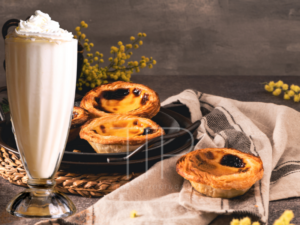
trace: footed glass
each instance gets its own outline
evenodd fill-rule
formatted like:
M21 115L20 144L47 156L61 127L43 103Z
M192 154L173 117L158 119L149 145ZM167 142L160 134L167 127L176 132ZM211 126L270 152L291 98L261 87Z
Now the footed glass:
M10 214L22 217L49 218L57 218L69 216L76 212L76 208L72 202L68 197L54 189L55 183L54 177L60 165L68 136L72 114L75 95L77 64L77 50L78 42L76 39L64 40L55 40L37 37L36 38L22 37L14 35L7 35L5 41L5 53L7 88L10 111L12 124L17 146L20 156L28 177L28 184L29 188L19 194L9 202L6 209ZM5 27L4 31L6 32L10 25ZM17 25L12 23L5 23L10 24Z
M68 197L61 193L53 189L55 184L53 179L35 179L27 181L30 188L20 193L8 203L7 208L6 208L9 213L20 217L39 218L57 218L66 217L71 215L76 212L76 208L72 202Z

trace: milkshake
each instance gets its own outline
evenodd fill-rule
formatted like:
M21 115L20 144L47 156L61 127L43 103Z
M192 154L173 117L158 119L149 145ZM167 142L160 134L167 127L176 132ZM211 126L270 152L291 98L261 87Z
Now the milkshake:
M77 55L77 47L78 43L71 33L65 30L61 29L59 23L52 20L49 15L38 11L26 21L21 20L18 27L6 37L5 42L6 75L8 96L12 122L15 133L16 142L24 166L29 177L28 184L34 188L43 186L43 188L49 187L48 194L44 193L44 195L50 194L54 184L53 177L59 166L64 152L65 144L67 139L74 100L76 83ZM40 207L36 205L29 210L28 208L26 216L30 216L34 208ZM44 217L48 211L42 213ZM57 215L53 217L61 217Z

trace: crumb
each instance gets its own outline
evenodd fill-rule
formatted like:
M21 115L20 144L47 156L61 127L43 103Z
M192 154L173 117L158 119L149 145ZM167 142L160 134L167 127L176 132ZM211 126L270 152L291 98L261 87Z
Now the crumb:
M258 207L258 205L255 205L255 207Z
M73 150L73 152L82 152L79 150L75 150L77 149Z

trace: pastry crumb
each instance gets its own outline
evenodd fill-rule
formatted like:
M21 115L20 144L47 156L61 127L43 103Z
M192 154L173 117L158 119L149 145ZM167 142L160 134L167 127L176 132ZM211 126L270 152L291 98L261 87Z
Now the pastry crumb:
M79 150L75 150L77 149L73 150L73 152L82 152Z
M255 207L258 207L258 205L255 205Z

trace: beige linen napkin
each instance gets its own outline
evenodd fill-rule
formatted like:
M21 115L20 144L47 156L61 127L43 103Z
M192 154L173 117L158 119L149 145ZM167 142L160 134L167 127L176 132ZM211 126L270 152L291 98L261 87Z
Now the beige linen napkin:
M235 212L247 212L260 217L263 222L267 222L269 201L299 196L300 192L298 185L300 181L300 153L299 149L300 143L300 113L288 107L256 102L242 102L230 99L205 94L191 90L186 90L181 93L168 99L162 103L163 105L178 101L186 105L190 109L192 121L201 119L201 124L198 131L196 149L210 147L231 147L260 156L264 164L264 175L262 180L257 182L245 195L230 200L206 197L194 191L188 182L183 180L175 171L175 165L179 155L156 164L146 173L99 200L96 204L85 210L64 220L55 220L59 224L169 224L209 224L217 215ZM129 215L131 210L137 210L139 217L130 220ZM51 224L46 221L37 224Z

